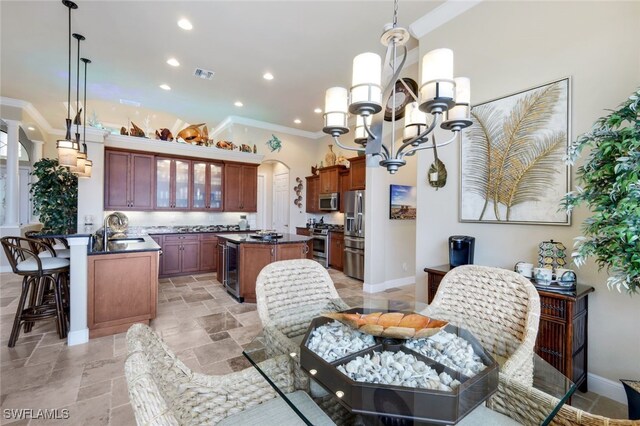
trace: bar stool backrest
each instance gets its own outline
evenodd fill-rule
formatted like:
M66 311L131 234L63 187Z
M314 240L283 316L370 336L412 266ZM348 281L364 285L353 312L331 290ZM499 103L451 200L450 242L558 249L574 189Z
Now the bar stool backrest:
M53 250L46 244L37 240L26 238L12 236L8 237L3 237L0 241L14 273L23 275L17 268L18 264L26 260L30 257L35 258L38 266L38 271L42 271L41 259L36 255L42 251L49 250L53 255ZM29 249L25 248L25 245L31 247L36 249Z

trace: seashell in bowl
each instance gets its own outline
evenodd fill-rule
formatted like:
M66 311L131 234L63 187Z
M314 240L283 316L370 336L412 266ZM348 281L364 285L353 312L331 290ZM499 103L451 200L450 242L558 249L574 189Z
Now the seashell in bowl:
M430 318L419 314L407 314L399 312L394 312L386 313L378 312L369 314L349 313L325 313L323 316L334 319L362 332L375 336L401 339L422 338L429 337L436 334L446 326L448 322Z

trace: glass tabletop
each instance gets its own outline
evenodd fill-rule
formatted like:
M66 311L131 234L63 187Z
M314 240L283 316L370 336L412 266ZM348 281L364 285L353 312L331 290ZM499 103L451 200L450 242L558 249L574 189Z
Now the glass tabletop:
M288 396L292 390L305 390L328 416L367 425L406 424L453 424L470 414L494 394L498 398L505 396L498 391L498 384L527 396L533 392L543 396L535 399L535 411L539 417L533 423L547 425L577 388L570 380L536 354L518 360L516 378L507 378L500 366L519 345L518 339L499 327L489 318L449 319L445 324L431 322L416 337L414 328L401 326L424 320L416 316L403 318L401 314L376 317L380 313L422 313L428 305L408 300L390 300L374 295L365 297L345 298L281 309L269 313L271 321L242 353L271 385L305 424L318 424L317 418L312 419L297 400ZM323 315L323 313L370 314L368 330L378 334L381 330L392 337L366 335ZM274 358L290 364L292 379L286 380L272 373L263 362ZM338 319L348 322L356 317L347 316ZM393 328L376 327L382 324Z

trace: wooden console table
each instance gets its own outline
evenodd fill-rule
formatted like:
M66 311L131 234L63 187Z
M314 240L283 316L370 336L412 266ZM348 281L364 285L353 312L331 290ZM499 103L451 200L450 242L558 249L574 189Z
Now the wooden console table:
M535 349L537 354L573 381L583 393L587 391L587 374L588 300L588 294L594 291L594 287L578 284L576 291L553 291L536 287L540 296L541 317ZM428 303L432 302L442 278L450 269L449 264L424 268L427 275L427 287Z

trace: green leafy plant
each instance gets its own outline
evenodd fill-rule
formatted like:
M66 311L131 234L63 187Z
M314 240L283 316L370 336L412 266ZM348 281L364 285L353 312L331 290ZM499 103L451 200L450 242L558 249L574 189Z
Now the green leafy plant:
M38 215L44 232L62 234L76 233L77 219L78 179L66 167L60 166L57 159L50 159L44 158L34 164L31 175L37 178L36 182L31 185L30 192L34 213Z
M510 221L512 208L520 203L539 201L545 189L554 183L555 175L560 172L558 165L561 161L566 141L566 131L546 131L554 112L554 108L558 102L562 91L561 83L557 82L531 92L517 101L504 120L501 119L501 112L492 104L488 103L474 107L471 113L473 124L469 130L469 160L465 169L467 189L482 197L485 201L478 220L482 220L487 212L489 204L493 204L493 213L497 221ZM503 219L500 213L499 205L506 206L506 213Z
M594 257L600 269L607 267L610 276L607 281L609 288L615 288L621 292L623 288L630 294L637 293L640 289L640 117L638 113L638 107L640 103L640 88L615 110L596 122L591 131L581 136L570 145L568 162L574 162L585 148L591 148L585 163L577 169L578 184L575 190L564 197L563 206L569 211L579 204L586 204L593 214L583 224L583 236L577 237L573 255L574 263L578 266L584 263L587 257Z

